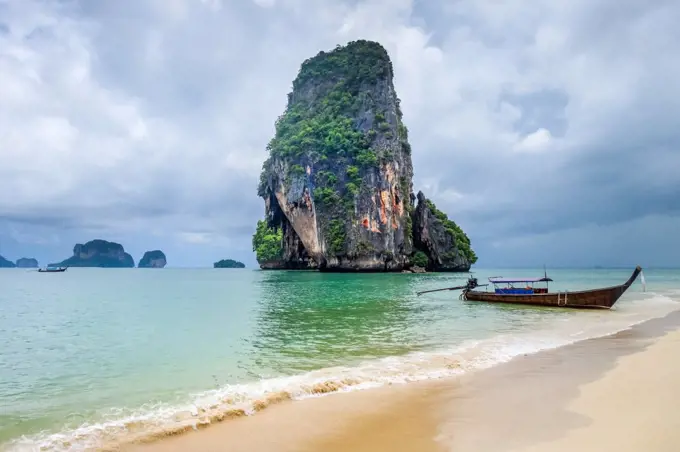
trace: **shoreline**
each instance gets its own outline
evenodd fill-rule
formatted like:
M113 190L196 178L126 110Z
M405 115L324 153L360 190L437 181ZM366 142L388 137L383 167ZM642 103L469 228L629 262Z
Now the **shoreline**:
M378 388L278 404L252 417L248 416L230 420L207 428L143 444L137 444L115 449L137 452L171 452L185 450L224 451L306 451L377 450L438 452L454 447L456 451L523 451L537 444L542 446L527 451L543 451L548 446L560 450L559 441L571 432L590 427L590 411L574 413L569 405L580 398L582 390L601 381L623 379L609 375L624 372L624 376L635 371L635 365L626 364L625 371L618 370L629 360L657 360L671 349L675 353L680 352L680 312L676 311L662 317L649 320L617 333L515 358L491 368L455 377ZM599 404L610 404L621 398L601 396ZM660 343L666 351L650 353ZM672 369L680 379L680 367ZM655 372L648 371L647 377L651 378ZM646 376L637 375L638 381Z

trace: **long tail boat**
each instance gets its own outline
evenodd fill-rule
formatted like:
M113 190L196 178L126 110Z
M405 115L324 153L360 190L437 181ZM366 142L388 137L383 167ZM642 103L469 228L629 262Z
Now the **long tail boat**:
M547 284L553 280L545 276L541 278L505 278L495 277L489 278L489 282L494 285L494 292L475 290L479 285L476 278L470 277L465 286L431 290L417 293L419 294L441 290L462 290L460 298L464 300L475 301L505 303L553 307L607 309L611 308L635 280L642 271L641 267L637 266L628 280L620 285L596 289L576 291L565 291L549 292ZM534 283L545 282L547 287L534 287ZM516 286L522 283L522 287Z
M68 267L49 267L49 266L45 268L40 268L39 267L38 272L62 272L66 271Z

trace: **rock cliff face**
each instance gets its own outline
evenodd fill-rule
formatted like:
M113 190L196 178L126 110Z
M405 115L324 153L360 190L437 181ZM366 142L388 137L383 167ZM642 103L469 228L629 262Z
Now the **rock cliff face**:
M252 246L262 269L317 269L325 271L397 271L412 268L416 242L421 253L420 262L429 262L428 268L443 271L465 271L472 261L463 252L466 245L457 242L468 239L465 235L451 235L447 231L453 223L445 224L426 204L418 215L413 207L411 149L398 98L393 83L393 68L386 50L377 42L355 41L329 52L322 52L304 62L294 82L284 114L277 119L275 135L268 145L269 156L263 165L258 192L265 202L265 220L258 223ZM414 218L423 223L416 232L413 228Z
M37 260L33 258L21 258L16 261L16 267L21 268L36 268L40 265L39 264Z
M465 233L430 201L426 198L422 192L418 192L417 198L418 203L413 215L413 227L414 247L427 256L426 269L432 271L469 271L472 264L476 262L477 258L474 252L471 248L469 239Z
M289 96L287 109L277 122L275 135L268 147L270 155L263 167L258 193L265 201L268 228L281 231L283 237L279 265L284 268L315 268L340 271L380 271L399 270L408 265L408 257L412 250L410 221L412 165L406 130L393 84L393 68L386 51L379 43L357 40L328 53L322 52L303 63Z
M0 257L0 268L14 268L16 267L14 263L8 260L1 256Z
M143 256L140 260L138 264L138 268L164 268L167 264L166 255L160 250L146 251Z
M123 246L118 243L98 239L82 244L75 244L73 251L73 256L56 265L60 266L79 267L107 267L111 268L122 267L134 267L134 261L130 254L125 252Z

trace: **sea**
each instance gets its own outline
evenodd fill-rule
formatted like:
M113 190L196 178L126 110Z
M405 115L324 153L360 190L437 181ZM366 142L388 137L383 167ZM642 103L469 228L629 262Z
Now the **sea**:
M469 274L337 274L297 271L264 271L248 269L123 269L69 268L65 273L41 273L26 269L0 269L0 451L76 451L118 446L198 428L233 417L254 416L274 403L294 403L301 399L430 379L449 378L494 366L516 357L618 332L650 319L661 317L680 308L680 270L644 269L644 286L639 278L610 311L590 311L498 305L459 300L460 291L444 291L418 295L418 291L462 285ZM577 290L621 284L629 277L634 268L616 269L549 269L552 290ZM473 272L482 284L491 276L543 276L543 268L529 269L478 269Z

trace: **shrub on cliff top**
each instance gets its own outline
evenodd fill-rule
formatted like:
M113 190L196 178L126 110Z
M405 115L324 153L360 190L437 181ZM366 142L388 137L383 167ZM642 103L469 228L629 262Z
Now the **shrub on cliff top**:
M297 77L293 83L293 88L298 89L311 79L324 78L331 76L336 77L342 77L347 79L347 85L357 91L362 82L367 80L385 76L392 68L387 52L383 46L376 42L363 40L351 41L345 46L338 45L332 52L321 51L315 56L304 61Z
M366 92L369 87L390 74L392 69L388 54L379 43L360 40L338 47L330 52L321 52L303 63L293 84L294 92L289 95L289 103L285 112L277 119L275 135L268 145L269 155L287 158L297 158L305 155L313 161L324 162L330 157L354 161L363 168L376 166L378 158L371 145L377 135L375 130L370 130L365 134L356 128L355 115L366 103L371 101ZM379 111L375 116L383 119L374 127L390 128ZM313 93L313 99L306 96L307 92ZM262 178L261 185L267 182Z

